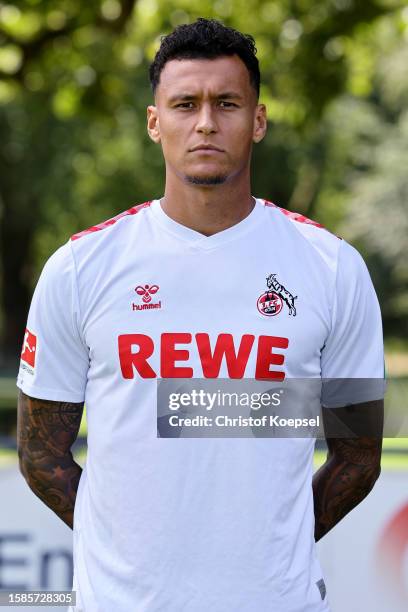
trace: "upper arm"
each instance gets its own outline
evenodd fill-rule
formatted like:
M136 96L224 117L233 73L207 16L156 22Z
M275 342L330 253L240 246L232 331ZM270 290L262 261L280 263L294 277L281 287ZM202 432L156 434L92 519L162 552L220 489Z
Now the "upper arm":
M342 240L339 250L335 285L331 317L331 328L321 352L322 405L331 408L360 404L383 399L385 391L384 354L381 313L377 297L366 265L358 251Z
M322 417L326 440L334 438L374 438L381 441L383 436L384 414L384 400L380 399L366 402L353 404L341 407L331 408L325 407L322 411Z
M321 354L322 398L322 417L329 454L337 463L354 465L360 475L365 474L371 480L377 477L380 469L384 416L385 373L381 313L377 297L366 265L359 252L343 240L340 247L332 312L332 327Z
M333 409L325 408L323 412L323 422L329 455L341 462L360 466L375 479L380 471L383 433L384 413L384 400L376 400Z
M84 401L89 365L89 350L84 341L81 326L81 316L74 261L70 243L66 243L52 255L44 267L34 292L30 308L17 381L17 386L28 396L57 402L79 403Z

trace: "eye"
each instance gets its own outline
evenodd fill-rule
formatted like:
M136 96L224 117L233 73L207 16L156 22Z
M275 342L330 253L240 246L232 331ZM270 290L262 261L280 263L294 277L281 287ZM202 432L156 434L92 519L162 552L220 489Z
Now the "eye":
M222 100L218 103L224 108L236 107L237 105L231 102Z
M190 109L193 108L194 103L192 102L186 102L178 104L177 103L176 108Z

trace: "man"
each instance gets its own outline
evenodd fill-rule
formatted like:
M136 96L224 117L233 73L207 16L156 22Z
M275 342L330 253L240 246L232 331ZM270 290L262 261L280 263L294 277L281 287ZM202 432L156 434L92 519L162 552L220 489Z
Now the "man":
M21 470L34 492L74 531L74 587L77 593L77 611L102 612L313 612L330 610L321 570L316 554L314 535L319 539L368 494L380 472L381 438L330 439L328 460L312 480L313 438L169 438L157 436L157 378L222 378L278 380L285 378L383 378L383 352L380 310L367 268L355 249L312 221L251 196L250 164L252 145L262 140L266 131L266 107L258 103L259 71L253 39L212 20L199 19L194 24L181 26L163 40L150 70L155 103L147 108L147 127L151 139L162 147L166 165L165 197L129 209L116 217L73 236L47 262L36 289L28 319L31 346L36 345L35 362L22 361L19 376L19 451ZM70 450L78 432L84 400L87 406L88 454L84 471L74 462ZM381 411L381 397L368 390L357 398L344 397L344 404L366 402Z

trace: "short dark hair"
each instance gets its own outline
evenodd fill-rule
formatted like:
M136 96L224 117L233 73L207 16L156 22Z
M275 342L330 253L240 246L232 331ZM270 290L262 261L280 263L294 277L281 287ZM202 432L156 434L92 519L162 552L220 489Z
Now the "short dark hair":
M259 98L260 84L260 73L258 60L256 56L257 51L254 39L251 35L242 33L213 19L198 18L194 23L178 25L170 34L161 37L161 44L149 69L149 75L153 93L155 92L160 79L160 74L166 62L175 59L213 59L219 57L237 55L247 67L251 82Z

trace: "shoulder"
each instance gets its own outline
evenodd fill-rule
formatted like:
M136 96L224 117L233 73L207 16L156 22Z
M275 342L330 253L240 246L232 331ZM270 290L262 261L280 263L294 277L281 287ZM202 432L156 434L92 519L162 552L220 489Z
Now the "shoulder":
M358 250L344 239L331 232L320 223L297 212L289 211L267 200L264 200L265 209L275 212L284 222L285 226L290 227L310 245L330 269L339 284L350 287L355 283L362 285L371 284L371 278L366 263Z
M264 204L266 212L269 213L274 222L279 222L279 231L285 235L295 243L306 244L325 262L334 273L336 270L341 246L345 241L340 237L331 232L322 224L298 212L287 210L266 199L260 199Z
M44 280L44 278L52 278L54 277L62 279L71 275L73 268L73 261L70 243L68 241L59 247L57 250L52 253L46 261L41 271L40 280Z
M141 216L138 214L149 208L152 203L152 199L141 204L137 204L113 217L103 221L79 232L70 237L71 242L75 242L86 237L94 236L108 238L110 231L113 227L117 228L121 225L120 221L126 219L133 218L137 215L139 220Z
M353 287L356 292L358 287L360 290L365 290L367 287L372 285L372 279L366 263L363 257L359 251L345 240L343 240L339 251L337 275L337 280L338 286L343 288L348 287Z
M50 255L43 266L40 274L35 284L32 307L33 309L33 303L40 303L43 310L48 312L48 309L57 306L62 312L71 302L71 298L75 283L75 267L69 242L66 242Z
M141 204L137 204L113 217L92 226L73 235L68 241L72 254L77 276L85 267L95 270L95 266L110 266L110 262L115 261L127 246L131 244L141 248L145 241L146 229L146 222L152 201L148 201Z

